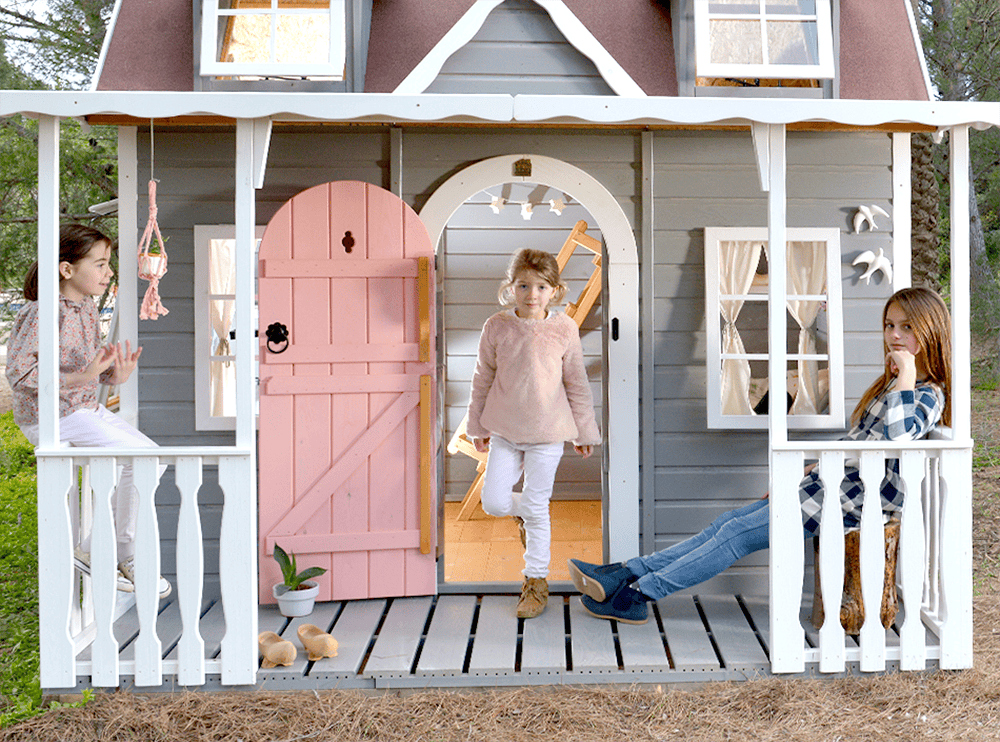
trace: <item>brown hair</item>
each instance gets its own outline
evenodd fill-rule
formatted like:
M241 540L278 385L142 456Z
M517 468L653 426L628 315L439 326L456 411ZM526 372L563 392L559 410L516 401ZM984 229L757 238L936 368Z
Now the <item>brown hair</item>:
M951 422L951 402L950 397L951 375L951 357L950 316L946 305L938 294L926 288L917 287L902 289L891 296L886 303L882 314L883 328L889 307L894 303L904 312L913 329L929 380L942 389L945 399L945 406L941 419L942 424L949 426ZM856 424L870 403L888 387L894 378L888 368L884 368L883 373L863 395L852 415L852 422ZM890 350L885 344L883 335L883 350L886 355Z
M565 295L567 288L561 277L558 265L554 256L544 251L523 248L516 251L512 256L505 275L505 281L498 290L498 299L503 306L510 306L514 304L514 297L513 288L518 276L526 272L532 272L539 276L555 289L550 304L557 304L561 302Z
M70 224L60 227L60 238L59 263L65 262L74 264L83 259L91 250L95 244L102 241L112 247L112 241L105 235L95 228L89 226L77 224ZM29 268L24 281L23 292L26 299L35 302L38 298L38 264L36 260Z

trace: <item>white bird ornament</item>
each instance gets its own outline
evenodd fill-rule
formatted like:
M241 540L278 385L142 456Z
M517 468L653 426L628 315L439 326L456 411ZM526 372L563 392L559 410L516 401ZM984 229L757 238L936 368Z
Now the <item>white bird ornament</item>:
M858 255L851 265L858 265L864 262L867 266L865 272L859 277L859 281L864 278L866 284L870 284L871 278L877 271L882 271L888 281L892 282L892 267L888 258L884 256L883 248L879 248L877 256L871 251L866 251Z
M890 217L889 213L877 205L874 204L870 206L860 205L854 216L853 223L855 233L859 233L866 222L869 224L869 231L874 231L878 229L875 219L875 214L880 214L888 218Z

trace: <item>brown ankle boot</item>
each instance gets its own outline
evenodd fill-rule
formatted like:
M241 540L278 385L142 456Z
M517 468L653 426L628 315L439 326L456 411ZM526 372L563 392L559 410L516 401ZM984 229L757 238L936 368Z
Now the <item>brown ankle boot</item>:
M523 583L521 596L517 605L517 618L533 618L542 614L547 604L549 590L546 578L526 578Z

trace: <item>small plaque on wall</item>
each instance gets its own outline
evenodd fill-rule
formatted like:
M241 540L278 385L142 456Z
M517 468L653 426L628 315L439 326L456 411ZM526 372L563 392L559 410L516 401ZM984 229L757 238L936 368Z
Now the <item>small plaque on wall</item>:
M517 177L530 177L532 173L532 165L530 159L526 158L522 158L513 164L513 175Z

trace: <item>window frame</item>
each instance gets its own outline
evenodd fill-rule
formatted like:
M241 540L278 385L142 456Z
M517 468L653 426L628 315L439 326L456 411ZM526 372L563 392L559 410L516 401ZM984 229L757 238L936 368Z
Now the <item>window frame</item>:
M828 412L812 415L785 415L789 430L843 430L846 420L845 397L845 360L843 338L843 306L841 280L840 228L797 228L787 227L786 242L826 242L827 283L825 297L827 312L827 354L817 354L817 360L826 360L828 372L829 399ZM768 429L769 416L762 414L745 415L723 414L721 396L722 335L720 325L720 288L719 243L723 241L739 241L768 242L768 229L764 227L705 227L704 235L706 291L705 295L706 317L706 381L707 425L709 429ZM747 352L747 360L765 360L768 355ZM798 296L790 292L790 287L786 282L786 300ZM798 353L787 353L787 361L796 361ZM768 301L767 293L753 301ZM761 296L757 293L743 296Z
M216 224L212 225L194 225L194 262L195 267L193 304L195 332L195 429L199 431L223 431L236 429L236 416L212 416L211 411L211 365L213 356L211 350L213 332L210 316L210 301L215 300L235 299L235 294L211 295L209 291L210 261L210 241L218 239L235 240L235 224ZM258 249L266 227L259 224L255 229L256 248ZM253 315L256 323L257 314L256 290ZM257 373L255 352L255 378ZM257 262L255 258L255 283Z
M796 80L803 79L832 80L835 76L834 45L831 0L815 0L817 12L813 15L795 15L769 14L766 9L766 0L757 0L760 10L756 15L710 12L709 7L711 0L695 0L695 58L696 78L751 78ZM711 61L711 21L722 18L757 20L762 26L762 49L764 61L758 64L715 63ZM767 22L815 21L817 33L817 50L818 62L814 64L776 64L767 62Z
M242 0L244 7L233 9L219 9L220 0L202 0L202 8L199 74L204 77L234 76L267 77L321 77L336 81L345 81L347 59L346 48L347 20L345 0L329 0L329 62L318 63L269 61L265 62L239 63L219 61L217 57L220 49L219 30L220 19L228 16L251 15L271 15L272 31L269 59L274 60L277 15L317 15L321 13L307 9L285 8L278 10L278 0Z

